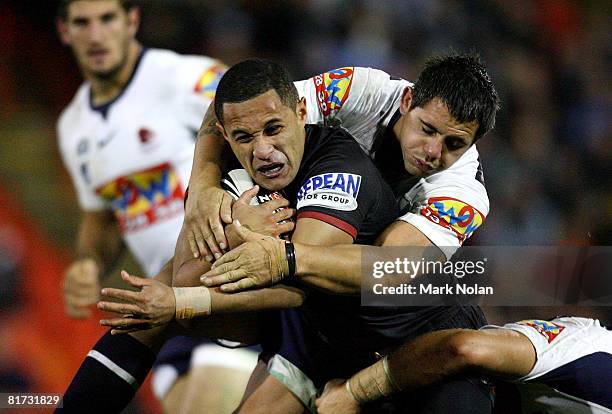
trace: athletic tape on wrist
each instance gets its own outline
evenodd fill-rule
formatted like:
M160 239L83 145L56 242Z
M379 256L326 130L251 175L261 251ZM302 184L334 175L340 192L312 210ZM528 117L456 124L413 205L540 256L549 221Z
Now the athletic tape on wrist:
M209 315L211 312L211 298L209 288L202 286L199 287L173 288L176 303L175 316L177 320L190 319L198 316Z
M390 371L388 359L389 359L389 355L386 355L383 359L383 367L387 380L391 386L393 390L393 391L397 392L401 391L400 387L397 384L393 378Z
M356 401L363 403L376 400L383 397L387 397L397 389L393 380L388 372L388 366L383 357L383 359L355 374L347 382L353 379L353 385L349 385Z
M350 383L350 377L345 383L345 387L348 393L351 397L354 400L360 405L364 403L364 401L362 401L356 397L356 396L353 392Z

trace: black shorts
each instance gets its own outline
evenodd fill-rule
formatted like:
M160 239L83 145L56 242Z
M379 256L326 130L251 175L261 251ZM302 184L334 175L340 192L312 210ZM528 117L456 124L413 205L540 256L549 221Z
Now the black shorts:
M424 333L438 330L456 328L477 329L486 324L486 319L479 307L454 307L438 310L430 314L430 318L421 318L411 319L403 329L394 329L394 337L378 349L360 349L349 342L343 346L338 346L337 341L332 345L329 341L313 328L299 308L280 311L281 340L276 354L269 363L269 372L283 383L308 407L312 407L316 393L331 379L349 377L358 371L372 364L398 346L411 339ZM469 383L457 388L473 389L489 398L487 389L481 390L478 378ZM399 337L396 332L402 332Z

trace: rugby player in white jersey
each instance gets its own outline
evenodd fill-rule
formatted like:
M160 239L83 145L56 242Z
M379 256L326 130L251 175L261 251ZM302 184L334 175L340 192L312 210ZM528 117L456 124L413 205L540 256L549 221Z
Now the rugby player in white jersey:
M340 68L295 84L307 103L308 122L342 126L354 136L365 152L375 159L400 199L400 206L405 213L389 235L402 238L404 245L434 245L442 248L447 258L481 225L488 213L489 204L475 142L493 127L498 100L485 68L474 57L457 55L433 59L420 75L422 86L414 95L413 84L375 69L354 67ZM190 185L190 196L187 201L185 231L194 255L218 256L226 245L222 223L231 223L230 197L218 188L223 140L214 129L215 118L209 117L204 123L196 149ZM461 86L465 79L473 79L492 91L478 99L468 96L471 92ZM327 258L338 257L334 252L329 252ZM403 161L396 156L402 153Z
M61 116L58 126L59 145L66 166L73 180L82 212L77 243L77 258L67 269L64 280L65 310L70 317L85 318L91 315L90 306L99 300L100 280L127 246L148 277L155 275L172 256L183 219L183 200L190 173L196 134L204 114L214 95L216 86L225 69L223 64L209 57L180 55L168 50L144 48L135 38L139 23L139 10L127 1L113 0L75 1L63 0L60 5L57 24L62 41L71 48L85 81ZM240 366L241 350L227 359L225 348L180 336L170 342L161 352L153 383L155 392L168 411L191 410L189 403L213 411L221 410L224 404L235 405L243 390L252 365ZM122 360L107 361L111 357L99 349L89 357L94 358L112 375L112 364L122 366ZM217 399L217 394L223 388L226 400ZM112 347L107 337L105 346ZM189 394L198 398L183 398ZM188 373L190 365L196 368Z
M335 380L328 382L323 393L316 403L319 414L357 414L370 402L403 390L416 391L463 372L478 371L495 378L519 382L520 401L505 401L514 405L515 410L528 414L545 412L575 414L612 413L612 331L601 325L598 320L574 317L561 317L550 320L526 320L500 326L485 326L478 331L457 329L432 332L416 338L373 365L357 373L347 380Z

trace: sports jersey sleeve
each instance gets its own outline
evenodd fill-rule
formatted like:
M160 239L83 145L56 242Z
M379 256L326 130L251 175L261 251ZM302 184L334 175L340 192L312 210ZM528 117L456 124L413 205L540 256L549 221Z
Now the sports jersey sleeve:
M412 86L409 82L398 78L393 78L385 72L377 69L358 67L345 67L332 70L305 80L295 82L299 94L306 99L308 115L308 122L333 126L341 125L354 135L358 135L361 129L377 123L381 119L387 116L388 112L396 109L396 104L406 87Z
M530 372L519 380L524 381L533 380L565 366L587 355L602 352L612 354L612 332L601 326L598 320L576 317L559 317L551 320L525 320L506 324L501 327L488 325L480 329L507 329L522 333L530 340L536 352L536 363Z
M182 62L178 65L176 78L178 82L179 106L180 111L177 115L181 117L187 126L195 131L199 130L201 124L205 113L208 107L214 99L217 86L221 78L227 69L223 63L209 58L196 56L182 56Z
M70 114L64 112L60 118L57 125L57 134L59 142L59 149L65 166L72 180L75 187L80 208L85 211L100 211L108 208L107 204L95 191L88 183L89 171L90 166L88 163L79 161L77 156L80 150L79 145L87 145L84 143L73 143L69 142L67 129L70 125Z
M327 223L347 233L355 240L366 217L376 204L379 198L382 180L375 168L363 154L357 156L345 153L339 157L336 151L333 156L321 158L309 171L305 178L301 183L297 195L297 220L304 218L316 219Z
M486 190L483 184L476 178L480 170L476 154L467 154L474 159L467 162L462 161L462 165L453 168L423 179L404 196L404 201L409 207L399 219L411 224L424 234L433 244L440 247L449 260L456 251L483 223L489 211L489 202Z

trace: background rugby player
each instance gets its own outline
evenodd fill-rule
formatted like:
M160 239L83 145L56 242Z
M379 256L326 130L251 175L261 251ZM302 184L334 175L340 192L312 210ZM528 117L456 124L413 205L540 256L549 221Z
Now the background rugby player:
M207 57L179 55L168 50L144 48L135 38L140 19L139 11L131 2L115 0L79 1L63 0L60 6L57 25L62 41L70 47L85 80L70 104L63 112L58 124L60 150L76 189L82 213L77 244L77 259L65 270L64 295L66 311L70 317L83 318L91 316L89 307L99 300L100 276L108 272L128 246L146 275L154 276L172 255L183 218L183 198L191 168L195 135L206 109L214 96L215 86L226 68L220 62ZM221 410L223 404L235 405L240 397L255 359L241 369L239 363L227 363L226 350L212 343L200 344L193 355L194 370L185 375L192 363L192 351L200 342L186 337L172 339L160 353L153 383L156 395L168 410L190 409L189 404L215 411ZM112 339L107 335L89 359L96 358L101 375L115 375L117 388L132 386L117 376L102 360L109 357L118 366L129 364L122 355L111 357L104 347L122 347L111 343L132 340L128 337ZM223 389L227 398L220 400L215 396ZM195 399L185 399L186 394L197 395ZM240 355L234 353L234 361L240 361Z

